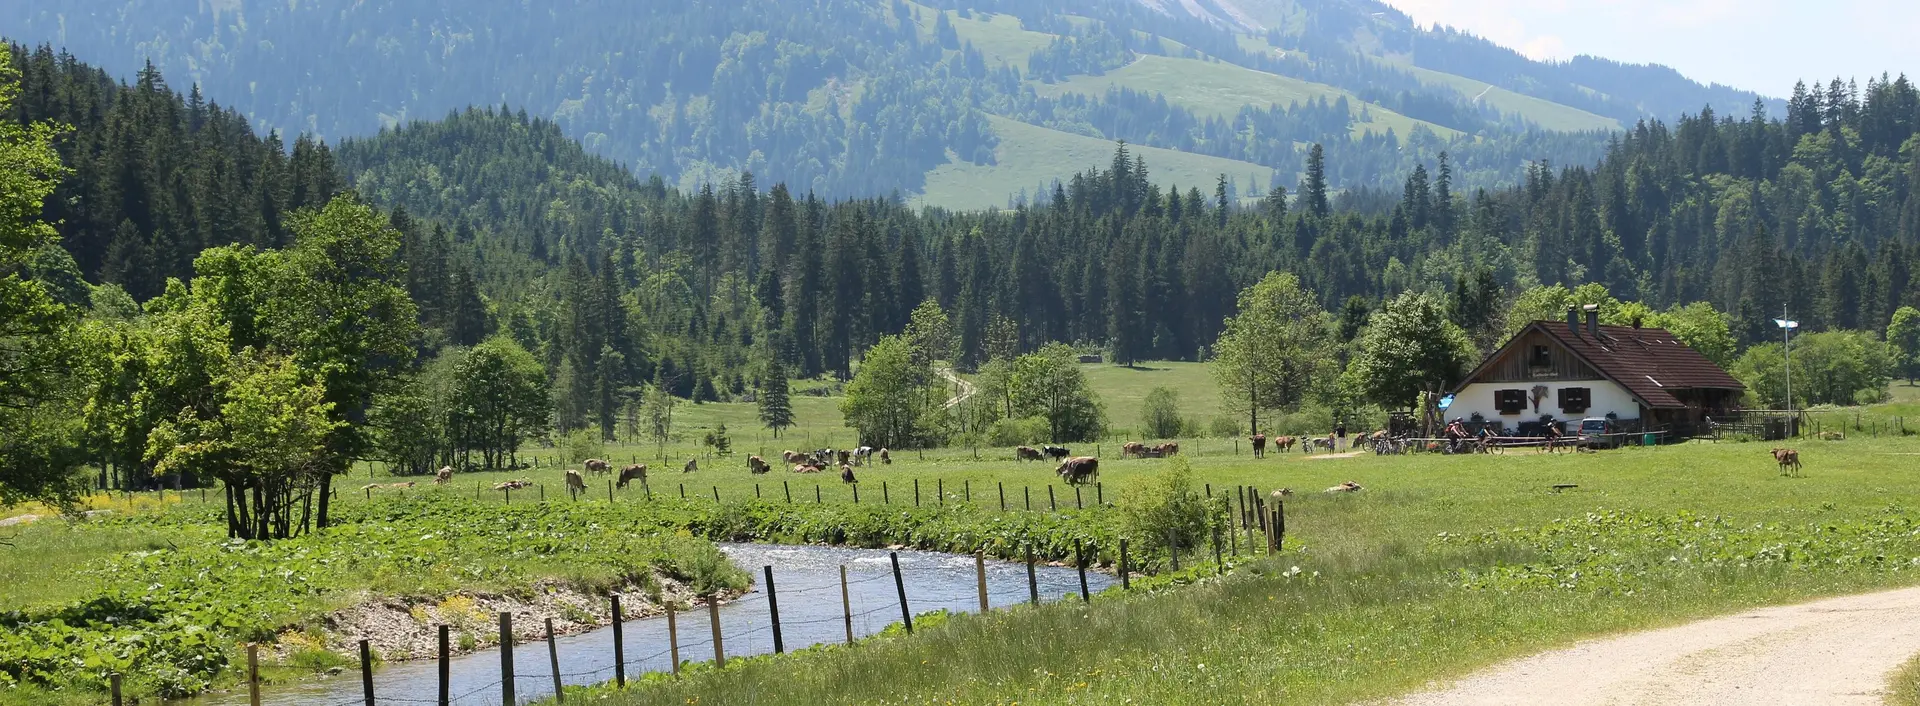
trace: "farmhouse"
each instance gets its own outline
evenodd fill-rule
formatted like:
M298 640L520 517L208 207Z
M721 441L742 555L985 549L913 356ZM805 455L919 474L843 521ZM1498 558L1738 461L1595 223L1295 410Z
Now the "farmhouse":
M1745 388L1739 381L1664 329L1599 325L1597 309L1587 308L1584 323L1579 310L1569 309L1565 323L1536 321L1529 324L1458 384L1446 416L1525 435L1537 432L1543 422L1600 417L1614 418L1622 431L1669 429L1686 433L1709 417L1727 418L1737 406Z

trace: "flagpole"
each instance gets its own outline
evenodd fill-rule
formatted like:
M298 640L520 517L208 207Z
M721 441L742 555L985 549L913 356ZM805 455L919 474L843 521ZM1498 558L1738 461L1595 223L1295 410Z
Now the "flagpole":
M1791 394L1791 357L1790 334L1796 323L1789 318L1787 309L1783 305L1783 316L1779 322L1783 332L1783 343L1785 362L1784 374L1786 389L1786 429L1789 437L1794 436L1793 407L1793 402Z

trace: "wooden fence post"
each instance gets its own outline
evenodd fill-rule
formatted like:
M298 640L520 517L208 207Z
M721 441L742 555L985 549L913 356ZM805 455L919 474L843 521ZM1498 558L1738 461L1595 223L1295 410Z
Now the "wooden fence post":
M1130 590L1130 571L1127 540L1123 538L1119 540L1119 570L1120 578L1122 582L1123 590Z
M725 667L725 656L722 639L722 634L717 596L708 596L709 613L716 666Z
M261 706L261 698L258 664L258 643L247 643L247 675L250 706Z
M1102 483L1096 481L1096 505L1105 505L1103 487Z
M819 485L820 484L816 484L816 504L820 504L824 502L821 497L821 489Z
M557 651L557 645L552 618L545 618L546 640L548 648L556 703L564 703L564 692ZM618 654L615 655L617 663L623 665ZM617 669L617 674L624 671ZM624 686L624 680L622 675L622 686Z
M1224 561L1223 561L1219 527L1216 526L1212 528L1212 546L1219 575L1225 575L1225 570Z
M676 610L673 602L669 599L666 603L666 611L670 658L672 662L671 672L676 676L680 673L680 659L677 635Z
M984 549L975 552L976 566L977 588L978 599L981 613L986 614L990 609L987 589L986 572L984 561Z
M888 485L887 481L883 480L882 488L883 490L883 504L890 504L890 498Z
M1025 510L1032 511L1032 501L1030 487L1023 485L1023 494L1025 502Z
M963 485L964 501L971 504L970 479L963 479Z
M1081 541L1075 540L1075 560L1078 575L1080 590L1084 603L1090 603L1090 590L1087 581L1086 574L1087 562L1084 555Z
M513 641L511 612L503 611L499 613L502 689L503 706L516 706L515 687L512 652Z
M438 648L438 706L450 706L450 649L449 626L441 623L437 626Z
M110 690L111 702L113 706L123 706L122 687L122 675L117 672L110 675Z
M721 502L717 487L718 486L712 486L712 494L717 505Z
M1006 502L1003 482L996 482L999 489L999 503L1001 512L1005 512L1006 508Z
M783 491L785 495L786 502L792 505L791 493L789 481L783 479Z
M921 503L920 487L919 478L913 479L914 499L914 503L915 507L919 507Z
M763 569L765 577L766 591L769 604L770 618L775 654L783 654L784 650L774 578L771 565L764 565Z
M1274 522L1276 529L1276 549L1280 551L1284 551L1285 526L1285 520L1284 501L1276 501L1275 518Z
M1084 509L1082 498L1081 487L1078 485L1074 485L1076 509Z
M1170 557L1170 571L1175 572L1179 572L1179 555L1177 543L1177 537L1173 529L1169 528L1166 534Z
M890 552L889 555L906 632L910 635L913 633L912 621L903 579L899 565L897 552Z
M1035 571L1034 559L1030 543L1025 549L1025 557L1028 583L1030 595L1030 603L1035 606L1039 605L1039 596L1037 588L1037 579Z
M850 604L850 598L846 565L842 564L839 568L840 574L844 621L847 642L850 644L854 641L853 622Z
M366 639L362 639L358 642L360 661L364 702L366 706L375 706L375 701L372 668L372 659L370 641Z
M1050 482L1047 486L1049 507L1050 511L1057 511L1057 503L1054 488Z
M614 657L615 662L614 669L616 686L623 689L626 685L624 651L623 627L624 617L622 606L622 595L616 592L610 595ZM551 624L549 620L549 632L551 632Z

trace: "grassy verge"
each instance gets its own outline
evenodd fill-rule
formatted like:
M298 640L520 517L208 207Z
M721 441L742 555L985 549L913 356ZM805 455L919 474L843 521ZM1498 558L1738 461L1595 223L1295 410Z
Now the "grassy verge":
M613 704L691 703L1339 703L1390 696L1485 665L1589 636L1664 625L1755 606L1920 582L1920 510L1903 504L1920 486L1903 454L1920 450L1912 440L1887 440L1824 448L1804 479L1780 478L1759 444L1704 444L1579 456L1360 458L1321 461L1201 459L1196 465L1217 485L1257 473L1268 488L1282 482L1301 487L1351 476L1369 487L1356 497L1301 497L1288 504L1295 551L1179 592L1139 595L952 619L909 638L876 640L858 647L771 658L650 683L607 698ZM1554 493L1552 484L1580 486Z
M1916 656L1901 667L1895 674L1888 686L1888 691L1885 703L1889 706L1913 706L1920 705L1920 656Z

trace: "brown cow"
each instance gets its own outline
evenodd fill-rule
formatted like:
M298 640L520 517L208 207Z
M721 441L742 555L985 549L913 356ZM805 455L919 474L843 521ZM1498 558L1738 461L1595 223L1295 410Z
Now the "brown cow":
M608 474L611 470L611 466L607 461L599 459L588 459L582 462L587 472L598 475L603 474Z
M450 482L453 474L453 468L450 466L445 466L436 473L435 481L436 485L443 485Z
M792 472L805 474L818 473L824 469L820 466L807 463L797 464L792 468Z
M1163 456L1171 456L1179 454L1179 444L1176 442L1167 442L1156 446L1152 449Z
M1042 453L1037 449L1027 446L1019 446L1015 449L1017 461L1037 461L1042 459Z
M565 481L566 485L570 491L581 492L585 491L585 485L584 480L580 472L576 470L569 469L565 471Z
M891 465L891 460L889 452L885 447L878 450L878 455L882 464L887 465Z
M1076 457L1064 460L1056 470L1057 474L1070 485L1074 485L1098 479L1098 459L1093 457Z
M840 465L842 482L848 484L853 484L857 483L852 466L844 463Z
M751 473L756 474L764 474L770 472L770 467L768 463L758 455L753 455L748 457L748 466Z
M690 473L698 471L697 459L690 459L683 467L683 473Z
M1278 502L1293 495L1293 491L1289 488L1280 488L1271 492L1270 496L1273 501Z
M532 481L522 480L510 480L496 484L493 489L499 491L528 488L533 486Z
M798 464L808 458L806 454L788 450L782 452L783 461L787 464L792 465Z
M1256 458L1263 458L1265 453L1268 439L1264 434L1255 434L1249 438L1252 444L1253 456Z
M1140 457L1146 449L1143 443L1136 442L1127 442L1122 444L1122 457Z
M648 468L646 464L633 464L623 468L617 482L617 487L624 488L633 480L639 480L644 484L646 480Z
M1275 451L1290 452L1296 441L1296 437L1290 436L1281 436L1273 440Z
M1771 452L1776 461L1782 476L1798 476L1802 467L1797 449L1783 448L1774 448Z
M836 459L838 464L844 466L849 465L851 457L851 451L847 450L838 450L836 453Z
M1353 481L1348 481L1329 488L1324 492L1329 493L1350 493L1362 491L1363 487L1359 484Z

